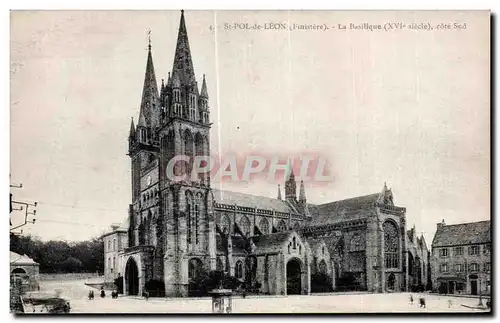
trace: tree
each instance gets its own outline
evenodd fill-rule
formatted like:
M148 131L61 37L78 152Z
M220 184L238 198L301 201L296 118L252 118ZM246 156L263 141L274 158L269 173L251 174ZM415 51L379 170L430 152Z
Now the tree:
M80 271L83 266L82 262L78 259L73 257L68 257L68 258L58 263L57 266L60 272L69 273L73 273L80 272Z
M40 273L52 273L71 270L73 272L103 272L104 266L104 247L100 238L94 238L86 241L67 243L63 241L42 241L35 237L29 236L17 236L11 234L10 241L10 250L22 255L24 254L40 264ZM76 266L77 262L73 260L65 264L64 262L70 257L74 258L82 265ZM67 266L70 265L71 269L65 268L64 271L61 267Z
M222 284L223 289L229 289L234 290L238 288L242 283L236 277L232 276L226 274L221 271L211 271L209 272L204 272L200 273L197 277L190 281L189 286L189 292L190 296L200 297L204 296L208 296L210 291L220 288Z

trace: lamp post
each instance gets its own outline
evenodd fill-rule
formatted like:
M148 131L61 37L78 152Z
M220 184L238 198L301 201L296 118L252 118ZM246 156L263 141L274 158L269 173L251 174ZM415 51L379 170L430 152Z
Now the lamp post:
M228 314L232 312L232 289L224 289L224 274L220 281L219 289L215 289L210 292L212 296L212 313L217 313Z
M479 287L479 302L478 306L483 307L484 307L482 299L481 285L481 281L480 277L478 277Z

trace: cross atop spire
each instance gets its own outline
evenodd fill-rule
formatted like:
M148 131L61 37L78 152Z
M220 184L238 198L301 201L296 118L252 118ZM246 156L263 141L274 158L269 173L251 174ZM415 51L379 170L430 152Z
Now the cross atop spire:
M151 46L149 42L145 75L143 88L138 126L148 127L154 125L156 117L155 114L156 113L155 108L159 107L158 103L159 99L158 88L156 80L155 72L151 50Z
M178 74L179 79L182 85L187 86L191 85L195 81L195 77L193 65L190 50L188 38L186 25L184 15L184 10L181 10L181 15L176 48L173 66L172 70L172 74Z
M149 28L148 33L148 50L151 51L151 31Z

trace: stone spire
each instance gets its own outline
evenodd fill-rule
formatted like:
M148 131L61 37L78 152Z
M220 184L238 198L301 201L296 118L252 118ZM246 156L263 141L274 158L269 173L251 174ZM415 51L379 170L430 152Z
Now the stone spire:
M304 184L303 180L301 180L300 184L299 201L301 203L306 203L306 198Z
M135 139L135 127L134 123L133 118L131 118L131 122L129 135L129 139Z
M155 109L159 109L159 96L151 50L151 44L149 39L147 62L144 81L141 104L140 109L140 114L138 126L144 127L148 127L155 126L156 122L156 113Z
M206 83L205 74L203 74L203 79L201 91L200 97L202 97L208 99L208 92Z
M166 87L169 88L172 86L171 75L169 71L168 74L167 83Z
M296 183L292 165L290 160L288 164L290 168L290 173L288 178L285 183L285 199L290 200L296 201Z
M195 77L193 65L190 51L188 38L184 15L184 10L181 10L181 15L176 48L173 65L172 72L173 76L177 73L181 84L184 86L188 86L195 82Z
M278 200L282 200L281 191L280 185L278 183L278 198L277 196Z

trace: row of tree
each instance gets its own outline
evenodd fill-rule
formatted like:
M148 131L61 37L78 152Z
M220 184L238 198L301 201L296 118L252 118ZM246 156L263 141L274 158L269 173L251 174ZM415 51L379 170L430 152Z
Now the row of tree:
M94 238L90 240L78 242L52 241L43 241L36 237L29 236L19 236L11 234L10 239L10 250L21 255L26 255L35 261L40 264L40 273L67 273L90 272L97 272L102 273L104 269L104 247L102 241L98 238Z

